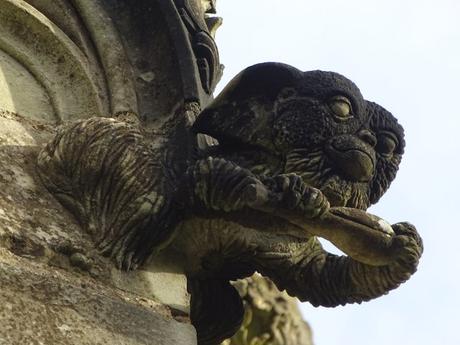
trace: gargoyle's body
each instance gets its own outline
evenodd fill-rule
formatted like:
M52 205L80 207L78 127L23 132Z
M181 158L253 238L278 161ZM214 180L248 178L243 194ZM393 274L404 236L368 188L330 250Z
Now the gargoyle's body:
M96 118L75 124L60 131L55 140L44 149L39 158L39 170L44 184L77 218L94 237L97 247L105 254L111 256L120 268L132 269L163 250L174 253L188 277L191 296L191 318L197 329L200 344L215 344L232 334L238 327L242 317L242 306L237 293L228 281L248 276L256 270L272 279L283 290L315 305L331 306L368 300L384 294L409 278L416 268L422 249L420 238L414 228L406 223L395 224L391 229L363 211L384 193L395 175L404 147L402 129L391 115L378 105L364 100L355 85L340 75L317 71L303 73L289 66L278 64L262 64L248 69L238 76L202 114L191 128L192 120L174 118L152 137L146 140L139 130L117 120ZM323 250L315 236L327 238L350 256L341 257L332 255ZM198 144L196 133L206 134L218 139L219 145L204 147Z

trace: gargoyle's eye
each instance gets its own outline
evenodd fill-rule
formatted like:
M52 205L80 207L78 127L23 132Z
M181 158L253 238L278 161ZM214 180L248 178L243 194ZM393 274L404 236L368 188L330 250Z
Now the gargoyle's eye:
M393 153L399 144L399 142L397 138L393 133L385 131L386 132L381 132L378 134L378 138L376 148L376 150L380 153L384 155L389 156Z
M353 115L353 114L351 102L346 97L342 96L334 96L329 102L329 106L332 111L333 111L334 115L335 118L339 120L346 120L354 116Z

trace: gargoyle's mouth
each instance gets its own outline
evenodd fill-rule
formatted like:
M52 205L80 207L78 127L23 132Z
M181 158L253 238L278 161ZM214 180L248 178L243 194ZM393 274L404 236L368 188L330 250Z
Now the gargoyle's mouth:
M375 157L364 149L354 147L352 148L340 148L332 143L328 146L326 151L329 157L342 175L346 178L354 182L367 182L372 178L375 167Z

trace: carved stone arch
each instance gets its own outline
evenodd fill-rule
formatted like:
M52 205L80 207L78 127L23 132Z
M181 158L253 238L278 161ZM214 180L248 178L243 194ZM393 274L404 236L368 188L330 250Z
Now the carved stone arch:
M112 114L127 111L138 113L138 107L136 91L133 80L134 76L128 58L117 29L112 20L99 1L77 0L71 0L75 7L78 11L90 35L91 40L95 47L104 71L110 98L110 106Z
M23 68L16 69L19 75L24 75L24 84L22 85L20 79L4 81L7 86L14 82L17 84L16 93L30 91L27 82L32 76L49 98L49 103L53 110L53 114L45 114L41 116L51 121L56 120L60 121L97 115L101 116L108 113L108 97L105 89L104 80L100 73L96 73L85 55L79 48L60 28L34 7L22 0L5 0L2 4L2 10L0 14L0 50L3 56L3 60L13 60ZM40 105L31 103L29 109L21 109L24 116L33 115L36 111L35 106L40 110ZM14 106L14 94L10 93L10 100L0 99L0 106L7 102ZM6 63L1 63L2 69ZM6 109L14 111L18 109Z
M135 7L131 0L99 0L100 5L110 17L117 29L133 73L133 82L137 97L140 118L146 122L163 121L183 104L189 102L198 102L203 109L212 98L212 93L221 75L221 67L217 50L212 34L220 23L220 18L214 17L208 19L208 13L213 12L213 8L198 0L185 1L179 0L137 0ZM86 3L86 0L74 0L74 2Z
M28 117L46 118L50 121L61 121L92 116L108 116L122 112L133 112L146 122L164 121L186 102L198 102L203 109L212 97L212 93L221 75L221 67L213 35L220 22L220 18L208 16L215 11L211 2L172 0L137 0L135 6L129 0L4 0L0 17L0 69L4 72L1 78L0 109L16 112ZM23 103L23 99L26 94L29 101Z

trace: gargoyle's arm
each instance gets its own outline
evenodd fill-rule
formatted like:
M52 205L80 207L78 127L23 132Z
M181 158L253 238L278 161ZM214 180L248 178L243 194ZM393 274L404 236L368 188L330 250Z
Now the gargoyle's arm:
M251 201L257 199L256 195L257 191L255 186L262 186L260 180L253 174L249 170L245 169L230 161L220 158L208 157L198 161L188 169L178 189L177 198L178 202L193 209L199 209L231 212L242 208L249 205Z
M302 259L292 266L292 262L271 262L269 267L263 264L258 268L263 274L272 278L280 289L286 289L289 294L297 297L302 301L307 301L316 306L332 307L349 303L359 303L370 300L385 294L407 280L416 270L423 248L421 240L414 227L407 223L399 223L392 226L400 242L401 247L393 262L387 265L379 266L373 266L359 262L347 256L337 256L326 252L315 237L310 240L310 246L306 248Z
M248 170L242 168L234 163L221 158L209 157L198 161L188 169L186 174L178 190L177 198L180 203L193 208L201 208L218 211L224 211L228 212L238 210L248 205L251 196L247 193L252 185L260 184L260 181Z
M208 157L198 161L188 169L178 189L176 201L183 205L195 209L222 211L229 212L239 210L246 207L272 214L279 210L299 210L302 218L315 218L329 209L329 204L320 191L303 183L300 177L296 175L280 175L273 178L268 176L259 176L229 160L222 158Z
M185 208L200 212L209 210L229 212L236 211L246 207L286 220L292 225L290 233L302 238L308 238L314 235L325 238L333 243L348 255L358 261L375 266L381 266L393 261L398 240L394 235L389 224L384 221L361 210L339 207L329 209L329 202L319 190L305 184L300 176L294 174L280 175L273 177L255 175L250 171L228 160L221 158L209 157L198 161L188 169L186 174L176 195L179 202L183 204ZM389 230L380 225L385 222Z

